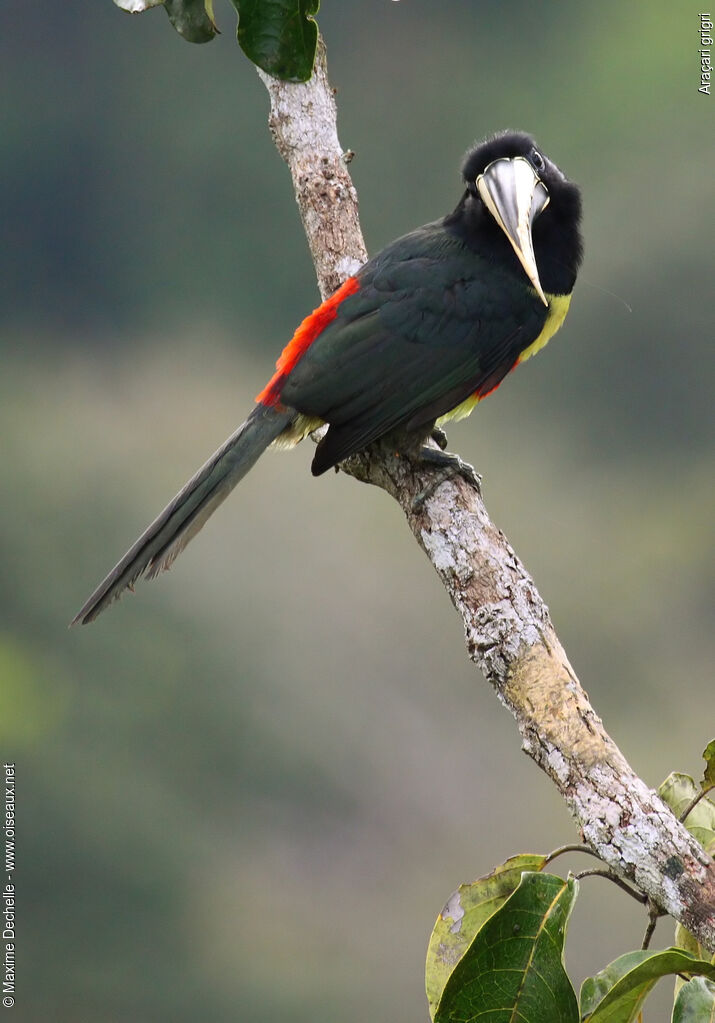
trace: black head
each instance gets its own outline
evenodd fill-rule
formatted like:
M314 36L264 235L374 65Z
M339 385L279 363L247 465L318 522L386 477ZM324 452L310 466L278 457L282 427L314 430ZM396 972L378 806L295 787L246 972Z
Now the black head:
M465 158L462 171L466 187L465 194L450 220L460 222L466 242L488 239L500 257L527 274L542 301L546 302L545 294L569 294L573 287L582 256L582 245L580 232L581 202L579 190L543 152L530 135L514 132L504 132L488 138L469 151Z

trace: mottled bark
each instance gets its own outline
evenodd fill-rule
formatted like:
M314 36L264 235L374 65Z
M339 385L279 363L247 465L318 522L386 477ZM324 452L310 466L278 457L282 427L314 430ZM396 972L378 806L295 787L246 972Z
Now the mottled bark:
M342 151L337 136L335 95L327 79L325 46L320 38L313 77L304 85L281 82L259 70L259 75L268 89L271 100L269 126L278 150L290 169L297 201L315 267L321 296L325 299L367 260L367 252L359 224L357 195L347 168L351 154Z
M415 507L414 499L433 479L432 470L382 446L349 459L340 467L358 480L380 486L400 503L415 538L433 564L463 621L469 655L515 717L522 739L522 747L551 778L566 801L587 842L606 863L694 933L705 946L715 951L715 865L659 798L633 772L588 701L556 635L548 611L533 582L501 531L491 522L478 490L459 477L442 483L428 499ZM291 169L297 200L315 264L321 294L326 297L367 258L358 220L357 198L337 136L334 94L327 80L324 47L320 44L315 74L309 83L297 85L279 82L260 72L271 97L270 125L279 151Z

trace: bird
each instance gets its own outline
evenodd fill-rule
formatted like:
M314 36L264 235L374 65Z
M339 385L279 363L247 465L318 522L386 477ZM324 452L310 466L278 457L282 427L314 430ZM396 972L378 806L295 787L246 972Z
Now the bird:
M378 441L394 439L395 449L416 447L421 457L445 473L474 471L456 456L426 443L432 434L444 446L443 424L467 416L481 399L494 391L509 372L543 348L564 322L582 258L580 191L525 132L505 131L489 136L468 150L462 164L462 193L454 211L393 241L363 265L301 323L277 360L276 368L245 421L192 477L98 586L70 624L90 622L142 576L153 578L169 566L270 445L290 447L321 425L329 427L315 449L311 470L317 476Z

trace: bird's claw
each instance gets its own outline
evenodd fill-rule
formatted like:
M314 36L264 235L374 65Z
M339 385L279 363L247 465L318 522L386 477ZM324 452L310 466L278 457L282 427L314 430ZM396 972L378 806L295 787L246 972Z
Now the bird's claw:
M445 451L448 444L448 439L445 431L438 426L434 426L430 434L431 438L437 445L441 451Z
M458 455L425 447L420 451L421 461L435 467L435 472L433 477L430 481L413 499L411 505L413 513L421 510L425 503L443 483L456 476L460 476L481 494L481 475L477 473L472 465L461 459Z

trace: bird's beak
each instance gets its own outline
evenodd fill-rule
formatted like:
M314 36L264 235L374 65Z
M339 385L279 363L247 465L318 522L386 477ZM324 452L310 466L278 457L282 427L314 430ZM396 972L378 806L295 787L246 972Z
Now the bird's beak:
M545 208L549 201L548 191L528 161L522 157L496 159L477 177L476 184L479 194L487 208L507 237L534 288L544 304L549 306L541 285L533 247L532 226L535 219Z

